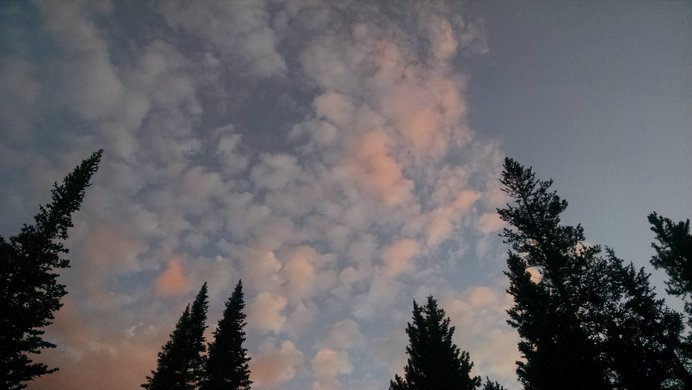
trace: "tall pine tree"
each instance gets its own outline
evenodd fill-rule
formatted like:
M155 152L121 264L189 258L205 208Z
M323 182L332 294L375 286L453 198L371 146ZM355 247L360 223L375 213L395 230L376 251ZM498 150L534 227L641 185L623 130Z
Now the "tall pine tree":
M244 311L244 297L242 287L242 281L239 281L230 297L227 301L223 316L214 332L214 341L209 345L205 379L202 383L201 390L249 390L251 386L250 374L248 363L250 359L247 355L247 351L243 346L245 339L245 333L243 329L246 324Z
M58 282L57 270L69 267L69 260L61 256L69 252L62 243L68 236L68 229L72 227L72 214L79 209L91 177L97 170L102 154L100 149L69 173L60 185L56 183L51 191L52 199L46 207L41 206L33 225L24 225L19 234L6 240L0 235L0 389L20 389L26 387L26 382L58 370L32 360L32 355L40 353L42 349L57 347L43 338L44 328L53 322L54 314L62 305L59 300L67 293L66 286Z
M692 294L692 238L689 220L674 223L669 219L658 215L654 212L648 216L648 220L651 225L651 229L655 234L655 238L659 243L651 243L656 252L650 263L656 268L664 268L669 276L667 283L667 293L681 297L685 300L685 310L688 315L688 320L692 326L692 302L690 298Z
M468 353L459 349L452 341L455 328L450 326L450 319L445 317L444 309L439 308L435 299L429 295L426 305L422 307L413 301L413 322L408 324L406 330L410 344L406 348L408 359L403 379L398 374L390 384L389 390L473 390L481 385L481 377L471 377L470 372L473 366Z
M506 242L511 245L508 261L509 293L514 297L515 305L508 311L510 324L517 329L521 338L519 349L526 361L518 362L517 374L527 389L571 389L656 388L675 383L689 385L689 376L675 353L680 347L681 321L679 315L666 308L662 300L656 298L646 273L622 262L608 249L604 257L601 247L585 245L582 226L562 226L559 215L567 208L567 202L550 189L552 181L537 180L531 168L525 168L513 160L506 158L501 181L505 192L515 201L498 211L502 219L512 226L502 232ZM528 267L533 267L541 273L540 281L532 282Z
M170 340L163 346L162 351L158 353L157 367L147 379L146 383L142 384L143 388L151 390L193 390L198 388L204 376L205 354L206 349L204 335L208 303L207 286L205 282L191 306L187 306L170 336Z

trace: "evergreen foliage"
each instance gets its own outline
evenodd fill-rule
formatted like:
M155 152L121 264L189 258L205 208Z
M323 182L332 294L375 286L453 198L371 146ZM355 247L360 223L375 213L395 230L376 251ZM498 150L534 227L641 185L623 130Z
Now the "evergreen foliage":
M242 286L242 281L239 281L229 299L227 300L223 316L214 332L214 341L209 345L205 379L202 383L201 390L249 390L251 386L250 374L248 364L250 359L247 355L247 351L243 346L245 339L245 333L243 329L246 324L244 310L244 298Z
M33 225L24 225L19 234L6 240L0 235L0 389L20 389L27 386L23 383L58 370L41 363L34 362L31 355L40 353L42 349L57 347L43 338L44 328L53 322L55 312L62 306L60 299L67 294L66 286L58 282L58 270L68 268L70 261L62 256L68 253L62 242L68 237L68 229L73 227L72 216L80 207L91 178L98 168L102 154L101 149L83 161L60 184L54 183L51 202L44 207L40 206L39 213L35 216Z
M550 189L552 181L537 180L531 168L525 168L511 159L506 159L501 180L505 192L515 201L498 211L502 219L512 225L501 234L511 246L508 258L509 293L514 297L515 305L509 311L509 324L517 329L521 339L518 347L525 360L517 363L517 374L526 389L575 389L654 388L683 383L689 387L691 378L675 353L681 348L681 317L667 308L650 287L648 274L624 263L608 248L603 255L602 247L586 245L582 226L563 226L559 216L567 208L567 202ZM532 280L528 268L533 267L542 274L538 282Z
M497 382L491 382L489 378L486 377L486 381L483 385L483 390L507 390Z
M670 278L666 283L668 293L685 299L685 309L691 322L692 320L692 303L688 299L692 293L692 236L690 232L689 220L674 223L669 219L658 215L654 212L648 216L648 220L651 225L651 230L655 233L658 243L651 243L657 254L651 258L651 263L656 269L664 268Z
M480 377L471 377L470 372L473 366L468 353L459 349L452 341L455 328L450 326L450 319L445 317L444 309L438 308L435 298L428 296L426 305L422 307L413 301L413 322L408 324L406 331L410 343L406 350L409 357L405 370L404 379L397 375L390 383L390 390L437 390L441 389L458 390L470 390L475 389L481 385Z
M205 357L204 353L206 349L204 335L207 310L208 306L207 285L205 282L192 304L187 306L177 323L175 330L171 333L169 341L163 346L162 351L158 353L157 368L141 387L152 390L192 390L197 389L204 376Z

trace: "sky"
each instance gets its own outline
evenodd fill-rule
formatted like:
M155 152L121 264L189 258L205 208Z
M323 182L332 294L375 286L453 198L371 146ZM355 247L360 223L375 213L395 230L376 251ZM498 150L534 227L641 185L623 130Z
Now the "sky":
M59 347L40 354L41 360L61 370L31 383L28 390L136 389L155 366L156 356L183 310L206 280L210 287L209 336L239 278L244 282L253 389L382 389L405 366L406 328L413 303L433 294L456 327L455 341L475 362L473 372L516 390L517 334L506 323L506 311L512 304L504 271L507 248L497 236L504 225L495 212L507 202L497 180L506 155L534 168L540 178L554 178L556 191L570 202L563 222L584 225L588 242L612 246L618 255L648 269L662 296L665 275L647 265L653 251L645 215L654 210L677 221L691 217L692 203L692 3L682 2L366 1L278 0L236 1L2 1L0 11L0 235L13 236L50 198L49 188L97 149L104 148L103 159L67 239L72 267L60 274L69 291L46 336Z

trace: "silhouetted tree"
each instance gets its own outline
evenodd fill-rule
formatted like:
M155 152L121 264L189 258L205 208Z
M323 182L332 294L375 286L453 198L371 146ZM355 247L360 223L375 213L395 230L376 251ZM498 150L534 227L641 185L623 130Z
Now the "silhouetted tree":
M685 310L688 315L688 320L692 322L692 303L688 299L692 292L692 236L690 232L689 220L673 223L670 219L660 216L653 212L648 216L648 220L651 225L651 230L655 233L658 244L651 243L657 254L651 258L651 263L656 269L661 268L665 269L669 277L666 291L670 294L681 297L685 300Z
M398 374L390 384L390 390L437 390L441 389L458 390L472 390L480 386L481 382L480 377L469 377L473 364L470 360L468 352L460 350L452 341L455 328L450 326L450 319L445 317L444 309L438 308L435 298L428 296L426 305L422 307L413 302L413 322L408 324L406 330L410 344L406 348L408 359L403 379Z
M0 236L0 389L20 389L27 386L22 383L58 370L32 360L31 354L39 354L44 348L53 348L57 346L43 339L44 332L43 328L52 323L54 313L62 306L60 299L67 294L66 286L57 282L57 270L69 267L69 260L61 256L69 252L62 243L68 236L68 229L72 227L72 214L79 209L91 177L97 170L102 154L101 149L83 161L59 185L55 183L51 193L53 199L34 216L34 225L24 225L19 234L6 240Z
M247 351L243 346L245 339L245 333L243 329L246 324L243 310L245 305L243 296L242 281L239 281L229 299L227 300L223 316L214 332L214 340L209 346L205 378L202 383L201 390L249 390L251 386L250 374L248 364L250 359L247 355Z
M486 381L483 385L483 390L507 390L497 382L491 382L489 378L486 377Z
M204 375L205 358L204 354L206 349L204 335L206 316L208 305L207 286L205 282L191 306L187 306L170 336L170 340L163 346L162 351L158 353L157 368L152 372L152 376L147 376L147 382L140 386L146 389L157 390L194 390L198 387Z
M531 168L525 168L513 160L506 158L501 181L505 192L515 201L498 211L502 219L512 225L501 234L511 246L508 261L509 293L514 297L515 305L508 311L510 324L517 329L521 338L519 349L526 361L517 362L517 373L526 389L566 389L659 388L665 383L680 381L690 385L689 376L675 353L680 346L681 319L679 315L666 308L662 300L657 300L649 282L649 275L642 270L636 271L631 264L627 266L608 249L603 257L601 247L585 245L582 226L561 226L560 215L567 207L567 202L550 190L553 180L537 180ZM528 268L533 266L541 275L540 281L532 281Z

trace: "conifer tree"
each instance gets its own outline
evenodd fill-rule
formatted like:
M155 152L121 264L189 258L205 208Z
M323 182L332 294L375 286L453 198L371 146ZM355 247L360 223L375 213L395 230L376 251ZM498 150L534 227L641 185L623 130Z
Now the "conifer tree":
M674 223L670 219L660 216L653 212L648 216L648 220L651 225L651 230L655 233L658 243L651 243L656 252L650 262L656 269L661 268L665 269L669 277L666 290L669 294L681 297L685 300L685 310L688 315L688 320L692 324L692 302L689 298L692 294L692 236L690 232L689 220Z
M603 256L601 247L585 245L582 226L562 226L560 216L568 204L550 189L552 181L537 180L531 168L525 168L513 160L506 158L502 178L503 190L515 201L498 211L502 219L512 225L502 233L506 243L511 245L508 261L509 293L514 297L515 305L509 311L509 324L518 329L521 340L518 347L525 360L517 363L517 373L526 389L570 389L661 388L664 384L679 383L689 386L692 382L676 353L680 346L681 321L679 315L671 311L656 297L649 283L649 275L618 259L609 248ZM541 274L540 281L532 282L528 267L536 268Z
M42 349L57 347L43 338L44 328L53 322L54 314L62 305L59 300L67 293L66 286L59 283L57 271L69 267L70 261L62 256L68 253L62 242L68 237L68 229L73 227L72 215L79 209L91 177L97 170L102 154L101 149L83 161L59 184L55 183L51 193L53 199L34 216L34 225L24 225L19 234L6 240L0 235L0 389L20 389L26 387L25 383L37 377L57 371L42 363L34 362L32 355L40 353Z
M481 377L471 377L470 372L473 366L468 353L459 349L452 341L455 328L450 326L450 319L445 317L445 311L438 307L435 299L429 295L426 305L422 307L413 301L413 322L408 324L406 330L410 344L406 348L408 359L403 379L398 374L390 384L390 390L437 390L441 389L456 390L473 390L481 385Z
M483 390L507 390L497 382L491 382L489 378L486 377L486 381L483 385Z
M242 281L239 281L232 294L227 301L223 315L214 333L214 340L209 346L205 377L202 383L201 390L249 390L251 386L250 374L248 363L250 359L247 355L247 351L243 346L245 339L245 333L243 329L246 324L244 311L244 297L242 287Z
M187 306L177 323L175 330L171 333L169 341L162 347L162 351L158 353L157 368L141 387L152 390L192 390L197 389L204 375L205 358L204 354L206 349L204 335L206 316L208 305L207 286L205 282L191 305Z

